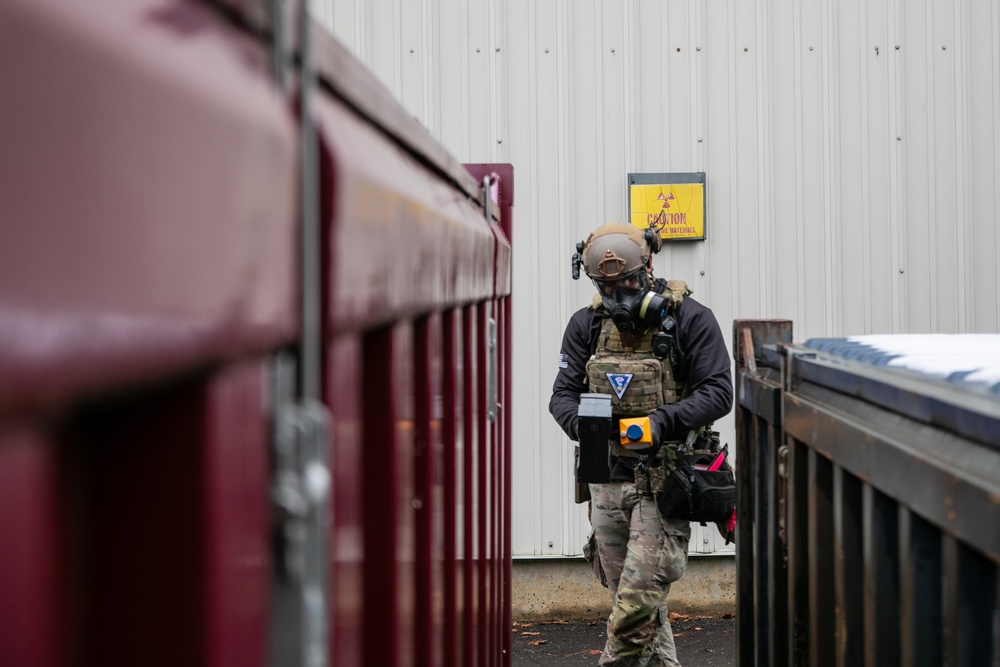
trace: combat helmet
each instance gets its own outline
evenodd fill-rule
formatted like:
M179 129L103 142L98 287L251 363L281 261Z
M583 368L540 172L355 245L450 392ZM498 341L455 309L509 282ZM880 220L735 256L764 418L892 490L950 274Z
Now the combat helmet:
M650 279L649 272L651 268L650 256L661 248L658 234L649 230L642 230L630 224L612 222L604 225L592 232L585 242L582 251L582 263L587 275L597 283L623 280L635 276L641 272L645 273L642 285L648 286Z

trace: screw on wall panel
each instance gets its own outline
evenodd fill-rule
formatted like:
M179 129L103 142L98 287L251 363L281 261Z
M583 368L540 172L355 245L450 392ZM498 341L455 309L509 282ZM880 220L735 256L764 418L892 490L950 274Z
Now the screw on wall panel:
M415 499L412 501L412 505L414 509L419 510L422 508L422 501L419 499Z
M414 53L414 49L412 48L410 49L409 50L409 51L411 54Z
M709 542L708 538L704 538L703 541L703 543L707 545Z
M700 143L704 141L703 140L702 138L698 138L698 140L696 140Z
M549 49L545 49L545 53L549 53Z
M897 136L897 141L901 141L901 136Z
M615 50L613 47L611 50L612 55L614 52L615 54Z
M681 52L681 48L677 47L679 48L676 48L676 52Z
M553 542L551 541L548 542L548 547L551 548L553 547Z
M815 47L811 46L809 47L809 51L813 51Z
M502 139L497 139L497 143L500 144L502 143Z
M696 51L701 51L701 47L699 46L697 46L696 49Z
M874 48L876 56L878 56L880 51L878 46L875 46Z
M900 49L900 45L895 45L895 50L899 50Z
M480 48L476 48L476 52L478 53L480 52Z
M700 273L701 276L704 276L706 272L703 270L701 270Z
M496 47L495 50L497 52L499 52L500 51L500 47Z

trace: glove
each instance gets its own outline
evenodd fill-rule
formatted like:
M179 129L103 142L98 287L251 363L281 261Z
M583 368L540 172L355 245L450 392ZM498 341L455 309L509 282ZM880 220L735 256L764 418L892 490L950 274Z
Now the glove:
M579 442L578 426L579 427L579 417L574 417L570 425L570 436L571 440Z
M661 431L660 426L654 416L650 415L649 421L650 423L650 432L651 440L654 446L658 445L661 441Z

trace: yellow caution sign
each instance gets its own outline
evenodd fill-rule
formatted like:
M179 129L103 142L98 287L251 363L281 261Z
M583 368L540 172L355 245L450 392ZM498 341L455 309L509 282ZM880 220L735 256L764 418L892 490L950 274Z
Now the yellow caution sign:
M705 226L705 197L704 174L693 174L689 176L701 177L701 182L677 183L673 182L653 183L634 183L632 177L637 176L651 177L656 175L630 175L629 191L630 199L629 215L631 224L641 229L651 229L658 232L663 240L702 240L706 239ZM668 177L672 175L665 174L660 176Z

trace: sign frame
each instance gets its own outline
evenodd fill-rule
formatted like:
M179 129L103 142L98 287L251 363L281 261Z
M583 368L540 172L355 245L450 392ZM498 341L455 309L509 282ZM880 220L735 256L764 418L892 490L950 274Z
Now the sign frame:
M701 186L701 233L670 234L669 225L665 225L660 231L660 237L664 243L668 243L692 241L703 241L707 239L708 224L707 211L707 193L706 172L675 172L673 173L628 173L626 198L628 210L627 215L627 221L634 226L641 229L649 229L648 221L645 226L637 224L632 218L632 199L634 187L663 186L669 189L673 186Z

